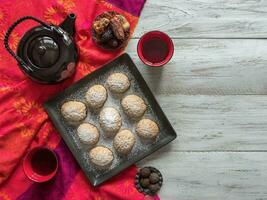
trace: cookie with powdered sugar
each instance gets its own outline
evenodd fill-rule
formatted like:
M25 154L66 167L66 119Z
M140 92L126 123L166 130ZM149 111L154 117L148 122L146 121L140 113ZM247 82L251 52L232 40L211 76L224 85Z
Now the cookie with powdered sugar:
M157 124L157 123L152 120L148 119L141 119L137 124L136 128L136 132L139 137L144 140L152 140L156 139L156 138L159 134L159 128Z
M77 129L77 134L80 140L83 144L86 144L90 146L96 145L99 140L100 135L98 129L93 125L89 123L83 123L79 125Z
M74 123L75 124L82 121L86 117L87 113L87 110L85 104L81 102L77 101L66 101L61 107L61 113L65 120L66 120L72 124Z
M122 99L121 103L123 110L128 117L135 119L135 118L139 118L143 116L147 108L147 107L143 99L140 97L136 95L128 95Z
M123 130L116 134L115 138L114 136L113 145L116 151L119 155L125 155L131 152L132 149L135 143L135 137L133 133L129 130Z
M97 146L89 151L89 156L90 160L94 166L98 169L106 169L110 167L113 161L114 157L112 152L109 148L102 146Z
M121 127L122 122L120 114L115 108L111 107L106 107L102 109L99 116L99 123L104 132L104 133L107 137L111 137L115 135L119 130Z
M104 86L100 85L95 85L91 87L90 87L86 93L85 98L86 96L86 101L89 107L93 109L101 108L103 106L107 99L107 92Z
M124 93L130 86L130 82L128 78L125 74L121 73L114 73L110 75L107 80L107 85L109 90L114 93Z

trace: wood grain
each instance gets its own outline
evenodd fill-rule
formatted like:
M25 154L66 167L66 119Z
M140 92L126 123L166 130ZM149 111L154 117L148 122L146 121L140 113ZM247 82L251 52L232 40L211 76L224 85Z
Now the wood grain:
M160 192L160 196L162 200L236 200L267 200L267 186L266 182L267 178L267 167L266 169L267 158L266 153L258 152L244 153L246 152L213 152L209 153L205 152L174 152L166 151L159 153L154 153L153 155L139 163L139 166L156 166L162 173L164 178L162 190Z
M267 88L267 19L267 1L259 0L191 0L171 0L167 1L157 0L149 0L146 4L133 38L130 42L127 51L134 60L176 131L178 135L177 139L162 149L140 162L138 166L155 166L163 173L164 183L160 193L161 200L170 200L267 200ZM166 32L172 37L175 47L175 53L170 63L163 68L150 68L143 65L137 55L136 50L138 40L146 31L159 30Z
M158 101L178 135L177 139L171 144L173 151L248 151L267 151L267 96L236 95L228 96L184 95L156 95Z
M259 39L230 39L174 39L175 51L171 62L162 68L150 68L144 65L137 56L136 48L138 40L131 40L127 51L134 60L141 72L156 95L165 95L176 94L195 95L199 94L204 95L252 95L258 95L267 94L267 40Z
M142 13L137 29L135 30L134 37L140 37L145 32L152 30L160 30L166 32L171 36L175 38L266 38L267 34L267 23L266 19L267 15L267 1L261 0L235 0L231 1L227 0L190 0L192 1L184 0L170 0L166 1L158 0L149 0L146 4Z

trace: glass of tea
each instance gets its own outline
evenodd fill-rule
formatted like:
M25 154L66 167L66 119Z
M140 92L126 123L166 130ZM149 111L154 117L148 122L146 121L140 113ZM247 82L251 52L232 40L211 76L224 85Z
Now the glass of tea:
M58 167L58 160L56 155L54 151L46 147L37 147L30 150L25 157L23 161L23 167L25 175L30 179L35 182L39 183L48 181L54 177L57 171Z
M139 41L137 47L137 52L140 59L141 59L143 63L149 66L155 67L159 67L164 65L169 62L174 52L174 46L172 41L170 37L166 34L160 31L150 31L142 36Z

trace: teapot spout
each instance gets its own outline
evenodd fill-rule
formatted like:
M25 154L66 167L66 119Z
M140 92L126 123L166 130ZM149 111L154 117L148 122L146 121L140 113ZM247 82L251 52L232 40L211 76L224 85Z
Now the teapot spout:
M68 14L64 21L59 25L60 27L72 36L74 36L75 32L75 25L76 15L73 13L69 13L71 14Z

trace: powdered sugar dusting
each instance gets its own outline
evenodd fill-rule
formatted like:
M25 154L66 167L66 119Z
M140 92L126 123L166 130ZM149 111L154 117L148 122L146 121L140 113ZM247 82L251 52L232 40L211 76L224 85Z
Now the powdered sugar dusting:
M107 80L107 85L109 89L113 92L117 93L121 93L124 92L129 88L130 84L128 77L125 74L121 73L114 73L110 75Z
M105 132L116 132L120 129L121 125L121 118L119 112L115 109L111 107L105 107L100 113L99 121L101 128L103 128Z
M133 118L137 118L142 116L146 110L146 106L143 100L143 99L136 95L128 95L122 99L121 104L124 111L128 116Z
M103 167L110 164L111 163L113 159L113 155L111 151L107 148L100 146L93 148L90 152L89 154L90 158L94 164L99 165L97 166L101 166Z
M132 148L135 143L135 137L132 132L131 132L128 130L123 130L116 134L116 135L113 142L115 150L121 154L127 154Z
M97 143L99 139L99 132L97 128L95 126L88 123L82 123L77 129L77 133L79 138L81 141L82 142L86 144L93 145Z
M94 108L98 108L102 106L106 100L107 98L107 92L105 88L101 85L95 85L91 87L90 87L86 93L86 100L89 106L90 107Z
M61 122L64 126L67 132L68 132L68 136L72 138L73 143L78 153L82 156L84 168L85 172L92 174L96 178L104 176L111 171L120 165L132 159L136 156L138 156L145 153L149 150L160 140L167 136L167 130L163 129L163 125L156 114L152 109L147 100L146 96L132 74L131 73L131 69L124 63L120 63L122 64L113 67L106 71L98 77L93 79L79 89L63 99L58 104L58 114L61 118ZM107 89L108 97L104 103L103 107L96 110L92 109L88 109L87 117L82 121L92 124L98 128L100 135L99 140L96 146L103 146L108 148L112 151L114 158L112 164L108 169L104 170L100 170L95 167L91 162L89 158L89 151L93 148L89 146L82 143L79 138L77 134L77 125L72 125L66 122L60 113L60 106L63 101L71 100L75 100L80 101L86 103L85 95L87 90L92 86L97 84L101 84ZM125 129L129 130L133 133L136 140L134 145L130 153L126 156L121 156L117 154L113 146L113 138L106 137L104 130L100 127L99 120L99 115L102 110L108 107L112 107L118 111L122 120L121 129ZM147 107L145 114L142 118L147 118L151 119L157 123L160 129L160 133L156 140L152 143L142 143L139 137L136 133L135 128L137 123L139 119L134 120L129 118L124 112L122 108L121 103L122 98L130 94L134 94L140 96L144 101ZM119 94L112 93L108 88L106 81L109 76L114 73L124 73L129 79L131 85L127 91L123 93ZM112 116L107 115L107 121L111 120Z

